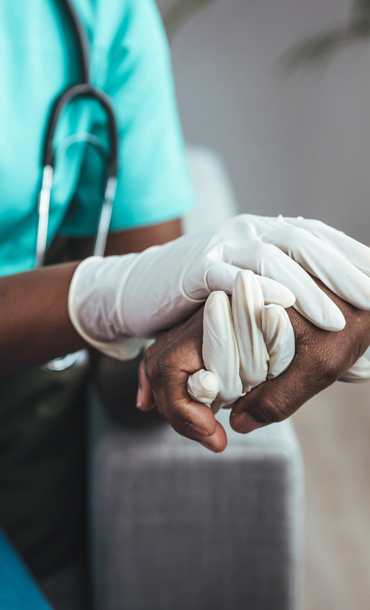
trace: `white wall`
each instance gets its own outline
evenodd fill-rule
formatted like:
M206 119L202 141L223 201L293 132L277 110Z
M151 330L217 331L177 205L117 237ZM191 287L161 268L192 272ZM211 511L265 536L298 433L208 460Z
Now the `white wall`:
M180 111L187 142L213 147L222 155L231 176L241 210L254 213L296 215L319 218L370 244L369 202L370 198L370 42L355 45L340 52L326 68L305 68L285 77L276 62L282 53L294 43L345 20L352 5L351 0L218 0L191 20L177 35L172 44L174 70Z

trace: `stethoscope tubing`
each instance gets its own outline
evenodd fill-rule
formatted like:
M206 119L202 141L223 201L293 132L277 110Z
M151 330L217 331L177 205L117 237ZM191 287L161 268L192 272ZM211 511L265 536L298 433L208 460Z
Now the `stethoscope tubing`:
M53 141L58 122L62 112L71 102L79 98L83 98L96 100L104 110L108 119L108 129L110 140L110 151L107 157L107 179L111 176L117 176L118 170L118 131L114 113L110 102L107 96L103 91L96 88L87 83L82 83L75 85L71 85L60 94L53 104L49 117L44 144L42 160L42 164L43 168L49 165L54 167L55 159L55 155Z
M104 197L93 251L93 255L103 256L108 235L117 183L118 167L118 129L112 105L106 93L89 83L89 53L86 36L71 0L60 0L63 4L75 36L80 59L81 78L82 82L71 84L60 93L53 104L48 118L42 154L42 183L38 201L38 225L36 247L35 265L38 269L44 264L47 245L47 239L50 211L50 203L55 161L54 136L62 113L72 101L82 98L95 100L103 109L106 115L109 138L109 150L106 154L106 179L104 191Z
M106 177L103 202L92 255L103 256L109 231L117 185L118 167L118 129L112 105L107 95L101 90L89 84L89 52L86 34L79 20L71 0L60 0L63 4L70 23L74 33L80 59L81 82L69 85L56 99L53 104L48 119L42 155L42 182L38 200L38 225L36 247L35 265L38 269L44 265L45 259L50 211L50 204L55 160L54 137L60 117L63 111L73 101L82 98L95 100L103 109L107 117L109 138L109 151L105 153L106 161ZM86 362L86 349L51 361L42 368L49 371L59 371ZM88 138L87 144L93 145L101 152L103 148L101 144L95 144L93 138Z
M89 83L89 51L86 33L82 25L72 2L72 0L61 0L62 4L64 4L64 9L68 17L69 22L74 33L80 59L80 73L81 83Z

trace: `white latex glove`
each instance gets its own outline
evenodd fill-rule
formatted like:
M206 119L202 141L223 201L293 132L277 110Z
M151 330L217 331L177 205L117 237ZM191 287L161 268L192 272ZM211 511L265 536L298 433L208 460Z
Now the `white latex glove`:
M222 292L214 292L208 297L204 310L204 322L202 355L206 370L202 369L188 378L188 390L192 398L204 404L212 405L212 412L217 413L220 408L230 406L239 398L264 381L277 376L286 370L294 357L295 351L294 332L286 311L277 305L271 304L266 306L256 277L251 271L243 271L238 274L234 284L232 296L232 308L226 294ZM370 362L363 356L342 376L341 381L361 382L370 380Z
M276 304L265 305L262 293L257 280L257 276L250 271L241 271L235 280L232 295L232 306L225 292L213 292L206 301L203 320L203 343L202 354L206 370L202 370L190 376L188 382L188 391L195 400L211 406L215 414L221 407L231 406L241 396L267 379L275 377L287 369L295 354L294 332L286 311Z
M283 307L291 306L296 296L295 308L304 316L319 327L329 330L341 330L345 324L343 315L329 297L322 292L305 270L315 275L334 292L357 307L370 310L370 249L321 223L296 219L288 222L281 217L275 218L241 215L220 226L182 237L165 245L153 247L139 254L103 258L93 257L85 260L78 266L71 283L69 298L69 311L71 319L77 330L89 343L108 354L118 358L127 358L137 352L137 340L126 337L153 337L160 331L172 327L190 315L216 289L231 294L234 280L240 269L250 269L255 272L266 303L275 303ZM313 230L321 232L319 238L313 234Z

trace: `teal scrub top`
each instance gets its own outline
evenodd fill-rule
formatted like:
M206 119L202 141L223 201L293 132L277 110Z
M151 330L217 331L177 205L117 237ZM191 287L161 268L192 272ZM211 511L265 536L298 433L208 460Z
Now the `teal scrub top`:
M0 531L0 554L1 558L0 567L0 606L1 610L52 610L51 607L38 589L27 569L19 557L14 551Z
M168 48L160 17L153 0L72 0L78 15L87 32L90 49L90 82L101 89L110 97L118 124L119 136L119 172L117 193L114 205L111 230L119 230L167 221L182 216L193 204L193 195L184 158L184 147L176 106ZM37 230L37 199L41 181L41 152L49 113L53 100L66 86L79 80L79 58L72 29L61 2L57 0L1 0L0 8L0 276L28 270L34 267ZM106 148L109 141L104 114L95 101L79 100L72 103L62 115L55 137L56 161L51 202L48 243L57 235L76 237L95 234L101 207L104 172L104 164L100 155L82 140L89 133L99 138Z

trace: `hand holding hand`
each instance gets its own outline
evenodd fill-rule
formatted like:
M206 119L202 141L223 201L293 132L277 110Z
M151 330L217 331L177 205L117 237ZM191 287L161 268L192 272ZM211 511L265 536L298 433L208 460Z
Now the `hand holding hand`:
M357 362L370 343L370 313L358 310L326 290L346 317L346 326L341 332L328 332L317 328L292 309L287 311L294 330L295 342L295 356L289 368L278 377L264 382L238 401L231 412L231 426L238 432L246 433L264 425L287 418L309 399L339 378ZM223 451L227 444L225 431L216 421L210 408L192 400L187 391L188 376L205 366L201 355L203 332L203 308L185 323L170 331L163 333L148 351L140 368L141 397L140 401L142 410L149 410L156 403L160 411L180 434L203 443L213 451ZM195 432L194 426L205 433Z
M295 355L295 345L293 328L285 310L275 304L265 305L262 293L252 271L241 271L234 282L231 307L228 297L222 292L214 292L209 296L205 305L202 354L205 368L190 376L188 382L188 390L193 399L211 406L215 414L220 408L233 405L238 399L266 380L277 377L288 368ZM340 379L344 381L357 382L370 380L370 362L363 356Z
M311 398L343 376L358 361L370 344L370 313L356 308L331 293L321 284L321 289L326 291L341 310L346 320L346 327L341 332L326 332L316 327L292 309L287 310L294 330L296 347L296 354L289 368L281 375L260 385L248 394L237 401L231 413L230 422L233 429L241 433L246 433L267 424L281 421L289 417L301 406ZM364 368L368 375L368 366L362 361ZM361 368L361 361L357 368Z
M235 278L241 269L249 269L255 273L266 303L274 303L284 307L292 305L309 320L319 327L329 330L340 330L345 324L341 311L314 282L309 273L319 278L335 293L355 306L365 310L370 310L370 250L363 245L320 222L302 219L269 218L244 214L234 218L222 226L212 227L200 232L182 237L164 245L150 248L139 254L102 258L96 257L88 258L78 266L72 281L69 296L69 313L74 326L85 340L101 351L120 359L131 357L138 352L138 341L135 337L151 337L189 317L212 292L218 290L231 294Z
M238 398L269 378L277 376L287 368L292 360L295 352L294 333L286 311L278 305L272 304L265 305L262 292L252 271L240 271L234 283L231 304L226 294L220 291L212 293L208 298L204 308L202 352L206 370L202 370L189 377L188 384L189 393L195 400L211 406L215 414L220 408L233 405ZM213 392L208 391L211 385Z

